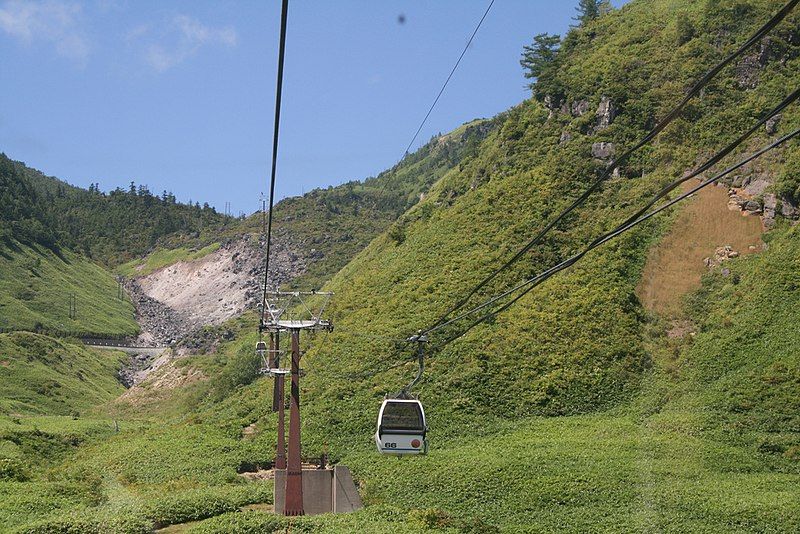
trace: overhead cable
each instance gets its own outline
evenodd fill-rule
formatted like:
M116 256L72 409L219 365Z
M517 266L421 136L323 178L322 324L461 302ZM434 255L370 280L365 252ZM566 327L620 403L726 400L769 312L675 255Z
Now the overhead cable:
M266 242L266 254L261 318L260 323L260 330L264 325L267 308L267 296L269 277L269 270L271 246L271 239L277 163L280 119L282 92L286 37L288 6L288 0L283 0L282 4L280 34L279 54L276 87L276 96L272 153L268 218Z
M467 42L465 46L438 93L404 152L403 157L408 154L415 141L428 119L462 60L473 41L474 38L482 25L493 5L495 0L491 0L483 15L477 25Z
M648 143L669 125L673 120L679 116L690 100L696 96L718 73L760 40L780 23L796 6L800 0L790 0L787 4L735 51L730 54L712 68L691 88L678 105L673 108L654 128L632 147L608 164L605 170L595 182L563 210L543 228L511 258L491 273L475 286L461 299L452 307L445 312L434 324L422 332L427 333L446 321L450 315L462 308L474 295L517 261L535 246L562 220L574 210L585 202L612 174L613 170L629 159L631 155Z
M555 274L575 264L592 250L615 238L692 195L701 189L717 181L771 150L800 135L800 129L796 129L789 134L771 143L757 152L703 182L651 212L625 224L605 234L594 241L582 251L542 273L525 281L503 295L507 296L523 289L521 293L499 308L482 316L456 335L452 336L436 347L440 349L462 336L478 325L506 310L537 286Z
M784 110L800 97L800 87L789 95L776 107L766 114L749 129L724 148L716 153L697 169L691 173L670 183L655 194L647 204L618 226L622 227L639 218L659 200L665 197L681 184L704 173L732 152L762 127L766 124L768 120ZM520 289L520 285L514 287L459 315L429 329L426 333L434 333L475 313L485 308ZM522 285L527 285L530 281Z

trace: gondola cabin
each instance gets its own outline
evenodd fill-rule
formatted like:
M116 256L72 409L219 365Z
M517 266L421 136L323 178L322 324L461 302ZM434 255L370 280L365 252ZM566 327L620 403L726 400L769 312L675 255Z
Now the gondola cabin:
M428 445L426 437L427 427L424 411L420 401L413 399L385 399L379 411L375 440L379 452L388 455L422 455L427 453Z

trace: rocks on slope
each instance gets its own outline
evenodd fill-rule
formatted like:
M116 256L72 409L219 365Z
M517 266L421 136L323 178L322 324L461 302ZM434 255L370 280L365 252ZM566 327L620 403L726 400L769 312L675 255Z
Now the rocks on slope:
M249 235L224 242L218 250L198 260L178 262L127 282L126 286L137 308L137 318L144 332L139 342L150 343L173 343L206 325L217 325L250 309L255 308L260 300L264 275L266 242L262 239L257 240ZM296 253L288 236L279 236L273 243L270 281L280 285L304 273L307 264L305 258Z

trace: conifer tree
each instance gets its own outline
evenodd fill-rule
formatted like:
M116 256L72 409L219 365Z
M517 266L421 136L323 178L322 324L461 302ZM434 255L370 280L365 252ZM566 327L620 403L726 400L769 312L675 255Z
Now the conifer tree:
M607 13L611 10L611 6L608 0L579 0L578 6L576 7L577 15L574 19L579 22L579 26L583 26L587 23L592 21Z
M522 56L520 63L525 70L524 74L525 78L536 80L540 78L547 68L555 62L556 57L561 40L559 35L552 35L545 33L535 35L533 44L524 46ZM528 85L531 89L535 86L535 80Z

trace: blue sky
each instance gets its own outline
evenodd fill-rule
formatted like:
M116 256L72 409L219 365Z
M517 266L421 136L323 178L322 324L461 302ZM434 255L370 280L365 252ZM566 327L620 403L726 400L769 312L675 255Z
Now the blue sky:
M280 1L0 0L0 152L81 187L97 181L105 191L132 181L147 184L152 191L172 190L180 200L207 201L221 210L230 201L233 214L254 212L267 180L270 160ZM337 0L290 0L277 192L278 198L377 174L396 163L487 5L489 0ZM528 97L518 60L522 48L539 32L562 33L569 27L577 1L527 0L497 0L415 146L476 117L491 117Z

